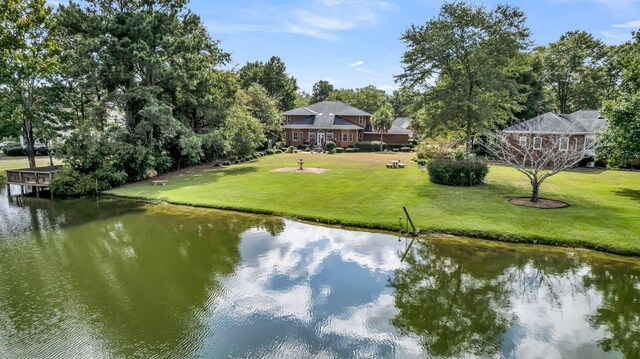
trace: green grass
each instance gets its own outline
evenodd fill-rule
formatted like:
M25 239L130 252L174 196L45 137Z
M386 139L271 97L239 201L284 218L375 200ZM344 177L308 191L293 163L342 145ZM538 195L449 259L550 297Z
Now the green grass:
M417 227L423 230L509 241L553 244L596 249L622 254L640 254L640 173L616 171L574 171L561 173L547 180L541 187L541 197L561 200L571 204L569 208L548 210L513 206L507 202L508 198L529 195L530 187L526 178L511 168L492 166L485 185L468 188L442 186L430 183L427 174L410 161L412 154L396 153L392 154L285 154L263 157L258 161L220 169L203 167L170 177L167 186L153 186L146 182L124 186L107 192L113 195L209 207L266 213L355 226L396 230L400 228L399 218L403 216L402 205L407 207ZM279 173L269 171L281 167L295 167L298 157L305 157L305 166L327 168L324 174ZM405 169L387 169L384 164L398 158L408 165Z
M17 157L7 156L0 151L0 172L4 173L5 170L15 169L22 168L28 168L29 166L27 157ZM46 156L40 156L36 158L36 162L37 166L49 166L49 158ZM59 164L58 160L54 159L54 164Z

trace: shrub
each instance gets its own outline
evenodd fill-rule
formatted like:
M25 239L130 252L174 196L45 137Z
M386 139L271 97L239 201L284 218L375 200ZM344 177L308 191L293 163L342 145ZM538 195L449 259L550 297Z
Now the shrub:
M19 144L12 144L5 146L3 149L4 154L8 156L25 156L26 152L24 148Z
M223 164L225 166L230 166L231 164L231 162L227 160L228 161L223 161L222 165Z
M264 151L264 154L267 155L272 155L276 153L276 150L272 149L268 149Z
M283 153L283 151L279 149L277 150L275 150L275 154L279 154Z
M357 148L348 148L344 151L350 153L357 152L360 150Z
M419 166L423 166L427 165L427 162L429 162L425 159L417 159L416 162Z
M402 152L409 152L413 149L410 147L404 146L406 147L401 147L400 150ZM395 152L395 149L394 150Z
M0 173L0 186L5 184L6 183L6 179L5 172L3 171L1 172Z
M399 149L397 148L392 149L393 152L399 152Z
M464 147L461 140L449 135L441 135L431 138L424 139L417 147L417 157L427 159L427 160L439 158L457 158L460 150L464 151Z
M364 142L360 142L355 145L361 152L373 152L380 151L380 141L362 141ZM383 142L383 149L387 149L387 145Z
M465 160L456 160L445 158L440 158L428 162L427 167L431 181L439 184L455 186L470 186L482 183L488 172L488 166L486 161L477 159Z
M289 146L286 151L288 153L294 153L296 150L297 149L293 146Z
M341 153L345 152L345 149L341 147L336 147L335 150L336 153Z
M334 153L335 148L337 147L335 143L336 142L331 141L327 141L325 145L326 150L330 153Z

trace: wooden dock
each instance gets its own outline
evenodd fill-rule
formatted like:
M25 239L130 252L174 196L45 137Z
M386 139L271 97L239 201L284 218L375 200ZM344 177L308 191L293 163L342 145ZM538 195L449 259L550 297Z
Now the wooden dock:
M50 187L51 182L56 172L62 169L62 166L49 166L45 167L28 168L22 169L6 170L7 183L6 183L9 197L11 193L11 185L21 186L21 192L24 193L26 189L31 189L31 191L35 191L37 197L40 197L40 192L44 190L49 189L51 193L51 197L53 198L53 192Z

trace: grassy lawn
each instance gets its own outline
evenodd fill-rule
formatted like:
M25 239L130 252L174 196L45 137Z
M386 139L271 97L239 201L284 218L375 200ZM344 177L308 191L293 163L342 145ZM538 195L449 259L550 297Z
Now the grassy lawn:
M9 169L28 168L29 166L27 157L18 157L6 156L0 150L0 172L4 172L4 171ZM49 166L49 158L46 156L36 156L36 162L37 166ZM58 164L61 163L54 158L54 164Z
M640 173L615 171L579 171L565 172L549 179L541 186L541 197L557 199L570 203L570 208L546 210L513 206L507 202L508 198L529 195L530 187L526 178L511 168L492 166L485 185L468 188L440 186L430 183L427 174L410 161L412 154L284 154L264 157L256 162L241 164L222 169L204 167L172 176L166 186L153 186L147 181L110 190L112 195L167 201L173 203L252 211L348 225L389 229L400 229L399 217L403 217L402 205L407 207L417 227L425 230L511 241L557 244L598 249L623 254L640 254ZM322 174L269 172L280 167L295 167L298 157L304 157L306 166L330 169ZM387 169L384 164L398 158L408 166L404 169Z

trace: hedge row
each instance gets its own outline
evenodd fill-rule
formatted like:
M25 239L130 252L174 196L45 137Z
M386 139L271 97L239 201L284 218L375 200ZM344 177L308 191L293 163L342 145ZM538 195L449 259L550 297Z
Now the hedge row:
M438 184L457 186L470 186L482 183L488 172L488 166L486 161L477 159L463 160L457 160L445 158L441 158L428 161L427 168L431 181Z

